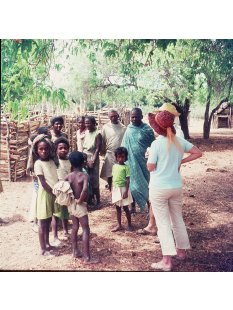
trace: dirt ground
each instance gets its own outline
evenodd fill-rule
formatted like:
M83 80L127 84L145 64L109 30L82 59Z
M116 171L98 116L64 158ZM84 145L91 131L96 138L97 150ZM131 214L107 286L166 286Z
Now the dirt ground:
M64 247L57 250L57 256L50 258L39 256L39 246L38 235L32 231L31 227L27 220L32 190L32 181L28 178L15 183L3 182L4 192L0 194L0 270L65 270L82 271L86 270L93 271L151 271L150 264L160 259L161 255L160 245L154 242L154 236L142 236L135 233L137 229L145 227L147 223L146 216L139 213L139 209L132 219L134 227L134 232L122 232L112 233L111 229L116 223L115 210L111 205L109 193L104 187L105 183L101 181L101 193L102 209L89 213L91 233L91 252L94 257L99 257L101 262L96 265L84 265L80 259L74 260L71 255L71 247L70 240L64 242ZM192 142L203 151L203 157L193 162L182 166L182 172L184 183L184 193L183 210L192 248L189 252L188 258L184 263L174 262L174 271L233 271L233 265L233 173L233 130L213 130L210 141L203 141L200 134L196 130L191 131ZM123 215L123 225L127 224ZM6 220L10 222L5 224L1 221Z

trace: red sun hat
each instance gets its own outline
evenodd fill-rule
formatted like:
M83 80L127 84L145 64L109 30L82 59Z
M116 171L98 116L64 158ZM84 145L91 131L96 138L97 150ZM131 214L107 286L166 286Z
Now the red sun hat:
M148 113L148 118L150 126L155 130L155 132L166 137L167 135L167 129L170 128L173 133L176 134L176 131L173 125L174 123L175 116L171 113L167 111L161 111L155 114L151 113Z

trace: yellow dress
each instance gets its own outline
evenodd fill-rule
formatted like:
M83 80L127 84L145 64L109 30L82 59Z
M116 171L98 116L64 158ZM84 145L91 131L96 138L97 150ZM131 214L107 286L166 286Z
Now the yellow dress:
M55 197L51 194L45 191L41 184L39 179L39 186L37 200L37 219L39 220L46 219L52 217L54 211L54 207ZM36 176L43 175L47 184L52 188L58 182L57 169L57 168L53 160L45 161L41 161L40 159L35 162L34 169L34 171Z

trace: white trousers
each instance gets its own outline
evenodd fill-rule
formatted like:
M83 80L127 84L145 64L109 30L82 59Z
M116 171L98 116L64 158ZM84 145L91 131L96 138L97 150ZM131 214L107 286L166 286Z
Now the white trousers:
M158 230L158 235L160 242L163 256L166 255L177 255L176 248L181 249L189 249L190 245L188 236L182 214L182 188L177 188L175 189L150 189L149 196L153 212L155 217L156 223Z

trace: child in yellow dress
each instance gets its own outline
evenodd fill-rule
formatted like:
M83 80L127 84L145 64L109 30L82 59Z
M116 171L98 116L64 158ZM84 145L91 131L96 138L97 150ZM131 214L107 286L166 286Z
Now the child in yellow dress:
M52 192L53 186L58 182L57 169L53 156L53 145L47 135L41 134L36 137L33 142L33 159L35 163L34 166L34 173L38 178L39 182L39 186L37 198L37 206L36 208L37 212L36 216L38 220L39 230L39 239L41 250L41 254L45 256L52 255L49 251L51 249L49 241L49 231L53 213L54 211L54 207L55 197Z

